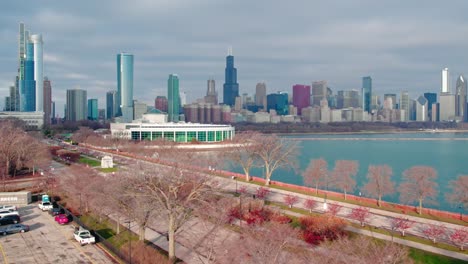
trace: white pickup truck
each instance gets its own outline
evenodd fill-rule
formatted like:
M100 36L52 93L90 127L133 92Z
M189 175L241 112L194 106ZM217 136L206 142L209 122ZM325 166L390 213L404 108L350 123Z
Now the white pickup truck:
M41 209L43 211L51 210L53 208L53 204L49 202L40 202L38 206L40 210Z
M81 227L79 229L74 232L74 238L79 242L81 246L88 244L94 244L95 242L95 237L91 235L91 233L87 230Z

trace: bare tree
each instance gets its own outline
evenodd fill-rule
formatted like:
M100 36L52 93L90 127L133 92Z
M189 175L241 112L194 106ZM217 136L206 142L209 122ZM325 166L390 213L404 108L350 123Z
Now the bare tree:
M83 127L79 127L79 130L75 132L71 138L72 141L74 142L81 143L85 143L88 138L95 135L94 131L90 128L89 127L85 127L81 126Z
M392 230L395 230L400 231L403 237L405 236L405 231L413 226L415 222L406 218L401 217L391 218L391 226Z
M251 181L250 171L252 167L254 167L257 157L257 139L262 136L260 133L247 131L247 132L238 133L234 139L232 143L232 148L229 149L227 156L229 157L233 164L241 166L244 172L247 181Z
M345 201L347 197L347 191L351 191L355 188L356 182L353 178L357 174L359 165L357 161L345 160L337 160L335 163L335 167L332 173L332 177L334 180L334 185L339 189L343 190L344 194Z
M400 185L400 200L405 203L419 201L419 209L418 213L422 215L422 209L423 201L429 202L428 200L436 198L438 185L435 181L437 177L437 171L431 167L427 166L415 166L408 169L403 172L404 180Z
M10 174L10 170L12 166L13 161L17 159L17 148L21 145L22 141L26 138L25 132L18 128L14 126L14 123L9 121L2 121L0 124L0 162L4 165L0 167L4 168L3 169L2 173L3 189L6 190L6 179Z
M309 210L309 213L311 213L313 208L315 208L317 204L317 201L314 200L309 198L310 199L306 199L303 204L304 207Z
M306 170L307 171L304 171L302 175L304 179L304 182L306 186L315 186L316 194L317 196L318 194L318 187L325 181L328 176L329 175L327 162L322 157L321 159L311 160Z
M464 246L468 244L468 228L466 227L461 227L454 230L453 230L449 236L450 241L454 244L460 247L461 252L462 251L464 250Z
M288 206L290 208L292 208L294 205L295 204L299 201L299 198L296 196L289 194L283 197L284 201Z
M463 205L464 208L468 208L468 175L461 175L455 180L450 181L450 186L452 190L452 192L447 193L446 198L451 204L458 205Z
M185 165L190 168L191 155L178 150L177 156L180 162L171 166L146 165L141 163L129 170L132 175L127 179L132 183L127 190L130 194L134 193L148 201L148 204L153 205L157 207L156 213L168 222L169 254L169 259L175 259L175 234L191 216L194 208L203 204L210 193L217 183L213 178L189 169L185 169Z
M335 203L330 203L328 204L327 213L328 213L333 216L337 216L337 215L343 206Z
M348 216L350 218L355 220L359 222L362 227L363 227L370 217L371 216L370 209L365 207L355 207L357 208L353 208Z
M381 201L383 196L394 193L394 184L390 178L393 173L391 168L387 165L383 165L379 166L370 165L368 169L368 175L367 173L368 182L363 188L367 194L378 199L377 202L378 206L381 207Z
M251 225L242 230L239 239L233 240L231 245L228 246L224 252L222 251L218 252L219 256L219 263L224 263L267 264L271 264L290 263L294 262L291 254L286 250L290 247L294 247L298 244L303 244L297 239L299 234L297 229L293 229L289 224L281 224L273 222L270 222L263 225Z
M306 252L304 255L304 260L308 263L346 264L349 263L377 263L382 264L413 263L410 257L408 248L399 245L395 243L384 241L380 241L364 236L357 236L353 238L344 236L332 242L322 243L320 248L311 252Z
M423 229L422 231L424 235L434 243L436 243L436 240L445 238L446 232L446 228L444 225L440 224L427 224Z
M289 167L296 168L297 147L297 143L275 135L263 135L258 138L257 145L257 156L261 161L265 170L265 184L268 185L270 184L271 176L276 169L283 167Z

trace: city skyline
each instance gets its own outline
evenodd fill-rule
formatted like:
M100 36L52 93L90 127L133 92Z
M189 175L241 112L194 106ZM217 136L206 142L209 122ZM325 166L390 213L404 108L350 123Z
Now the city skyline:
M258 2L246 8L245 2L218 4L208 1L203 1L192 7L195 3L174 1L155 5L150 2L122 3L113 5L108 2L71 4L48 0L42 6L6 3L0 25L2 44L0 51L0 97L6 97L17 73L18 24L22 21L34 32L41 32L46 40L44 44L44 76L48 75L53 84L53 100L61 107L65 102L65 90L78 87L88 90L89 97L98 98L103 109L107 90L116 90L114 55L126 50L139 58L135 65L134 99L151 104L156 96L165 95L167 73L177 72L181 75L180 90L186 92L189 102L204 95L207 79L212 78L220 84L224 78L224 58L226 47L233 46L238 74L239 92L253 95L258 82L265 80L270 94L280 90L290 92L293 85L299 83L309 85L314 81L326 80L335 93L339 90L361 89L361 76L373 76L373 94L398 93L403 90L408 91L412 100L425 92L440 92L440 70L448 66L451 72L451 82L455 83L456 76L467 71L463 49L468 43L463 37L467 31L463 11L468 4L453 1L449 20L439 12L440 8L447 8L447 4L426 3L423 8L415 3L397 3L379 4L363 0L364 10L351 3L311 4L302 2L303 10L296 10L298 19L291 22L283 12L290 9L287 4ZM313 14L321 17L320 22L306 26L308 11L312 8L318 11ZM100 11L88 12L91 6L105 5L105 14ZM319 11L333 8L335 13L323 18ZM177 27L164 28L163 23L177 20ZM220 11L226 10L243 10L239 16ZM269 18L257 13L258 8L266 8ZM101 17L121 17L125 12L125 19L117 20ZM381 10L392 9L391 16ZM64 110L59 108L55 111L62 116ZM208 23L214 18L220 23ZM399 18L397 23L393 22L395 16ZM236 23L244 20L252 23ZM232 32L223 32L229 27Z

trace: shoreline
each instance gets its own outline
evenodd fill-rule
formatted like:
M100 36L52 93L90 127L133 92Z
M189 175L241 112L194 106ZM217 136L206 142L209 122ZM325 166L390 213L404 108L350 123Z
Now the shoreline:
M378 134L412 134L425 133L423 134L432 133L450 133L454 134L461 133L468 133L468 130L459 130L461 129L453 130L447 130L449 129L441 130L437 130L428 129L424 130L395 130L373 131L366 131L344 132L302 132L280 133L273 133L281 136L288 135L354 135L352 134L358 135L362 135L371 134L369 135Z

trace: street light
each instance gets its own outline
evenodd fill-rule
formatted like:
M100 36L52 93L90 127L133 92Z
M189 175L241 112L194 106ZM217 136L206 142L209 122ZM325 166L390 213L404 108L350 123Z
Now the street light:
M237 189L238 191L237 184L237 177L235 176L230 177L234 180L235 180L235 191L236 195L238 193Z
M361 205L362 201L362 194L360 190L359 195L359 202Z
M128 231L129 247L129 262L130 264L132 263L132 259L131 248L132 250L131 243L131 230L130 228L131 220L124 222L128 224Z
M462 210L463 208L461 203L458 208L459 208L460 212L460 220L463 220L463 211Z

